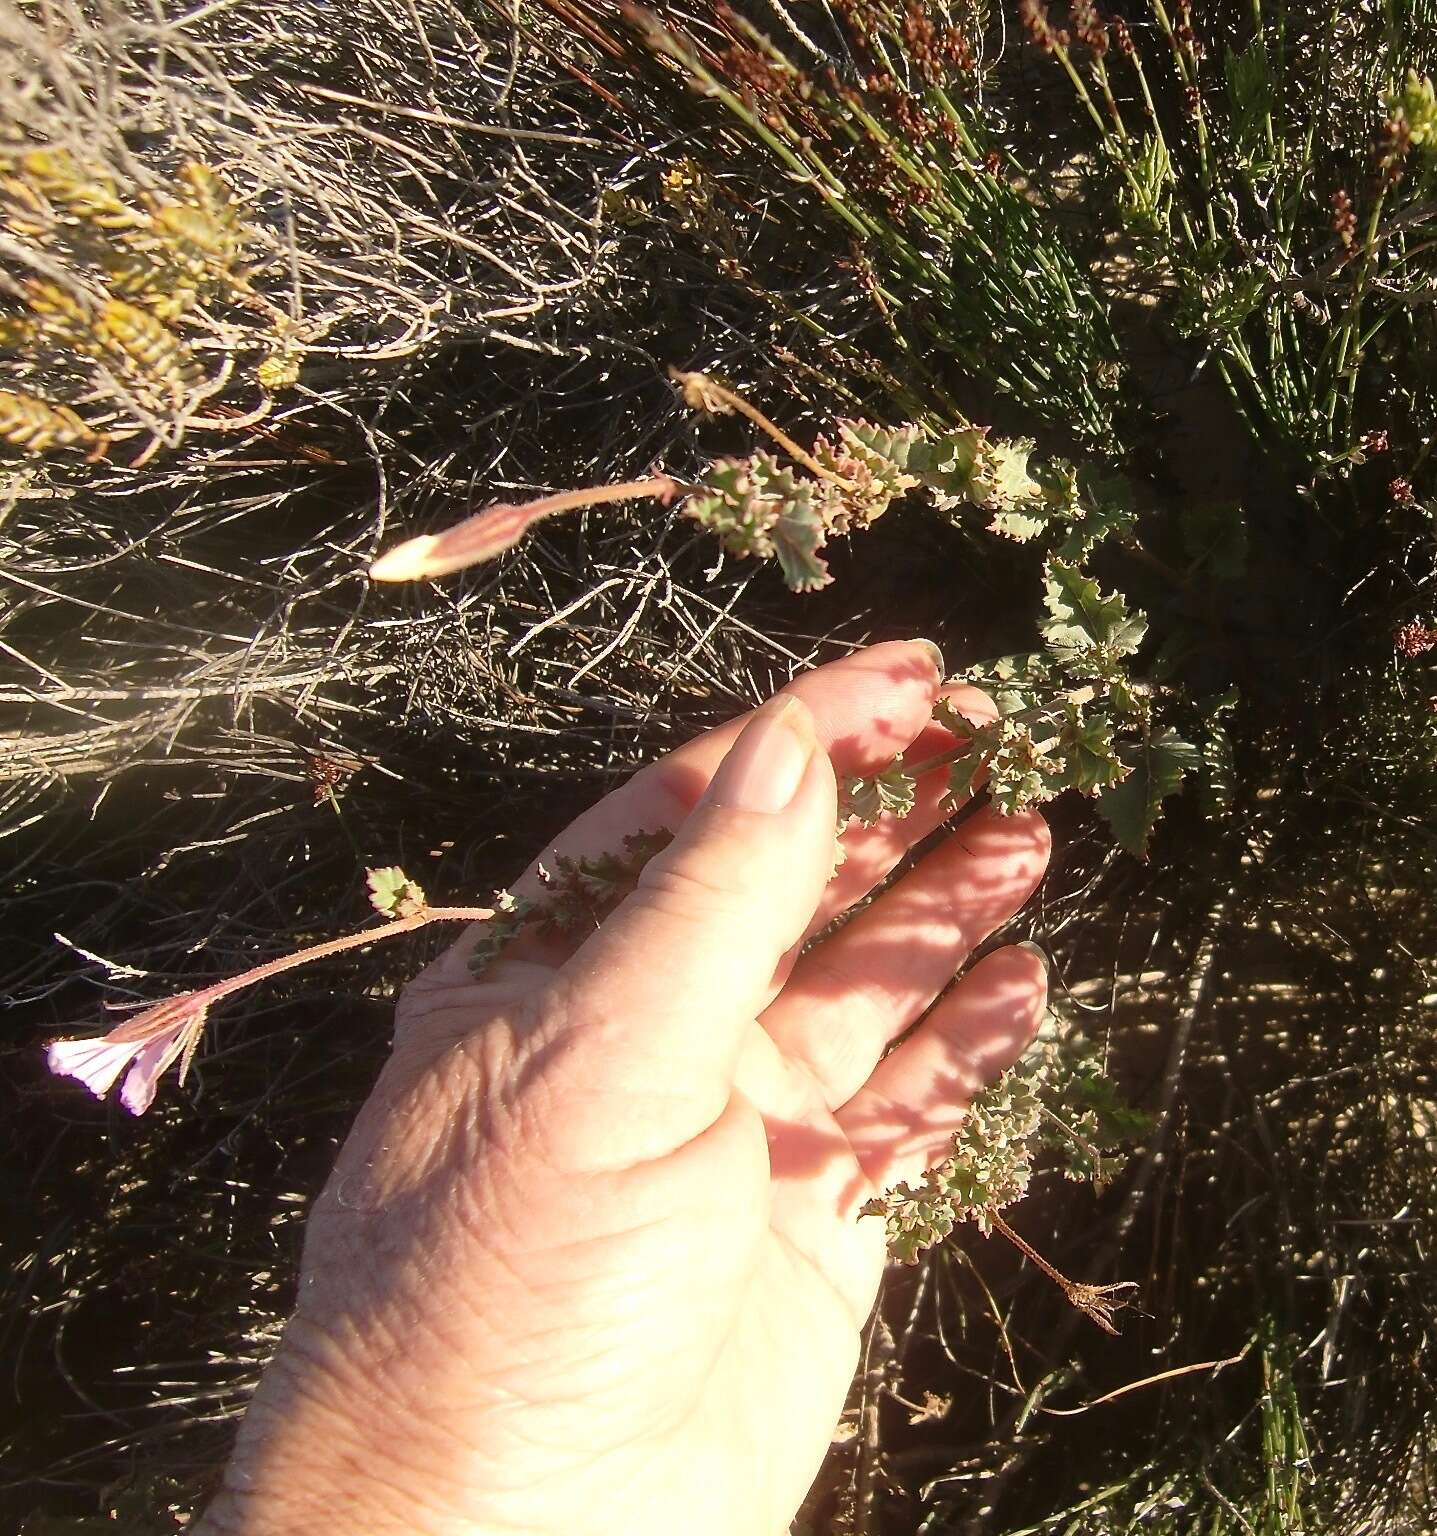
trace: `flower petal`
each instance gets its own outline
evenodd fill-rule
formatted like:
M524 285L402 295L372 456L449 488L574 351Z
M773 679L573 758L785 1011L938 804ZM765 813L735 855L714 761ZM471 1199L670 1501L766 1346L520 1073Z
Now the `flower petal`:
M113 1085L120 1073L141 1048L138 1043L112 1042L104 1038L53 1041L47 1048L47 1060L50 1070L58 1075L75 1077L97 1097L103 1097Z
M170 1035L157 1037L140 1048L126 1077L120 1095L121 1104L134 1115L144 1114L153 1103L159 1079L183 1049L187 1032L181 1024Z

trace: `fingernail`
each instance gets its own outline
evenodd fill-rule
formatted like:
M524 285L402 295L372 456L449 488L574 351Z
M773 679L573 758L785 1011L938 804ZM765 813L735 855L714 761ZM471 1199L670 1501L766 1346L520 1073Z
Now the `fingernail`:
M796 794L816 745L809 713L800 701L790 697L771 700L756 712L722 762L704 796L704 803L745 811L773 814L784 810Z
M946 678L946 665L942 651L936 643L926 639L915 639L912 643L922 648L932 661L937 671L940 681Z
M1045 982L1050 970L1050 960L1045 951L1036 943L1032 941L1022 941L1013 947L1032 954L1038 959L1042 966Z

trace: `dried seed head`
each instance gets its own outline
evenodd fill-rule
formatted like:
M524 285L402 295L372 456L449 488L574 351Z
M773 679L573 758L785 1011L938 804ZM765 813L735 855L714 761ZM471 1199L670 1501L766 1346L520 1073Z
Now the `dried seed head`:
M689 409L715 415L731 414L733 407L720 388L715 388L715 382L702 372L670 369L670 377L679 387L684 402Z

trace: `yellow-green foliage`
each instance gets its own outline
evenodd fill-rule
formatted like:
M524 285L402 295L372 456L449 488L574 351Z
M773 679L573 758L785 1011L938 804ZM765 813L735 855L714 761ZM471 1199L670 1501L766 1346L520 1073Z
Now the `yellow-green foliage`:
M101 441L72 410L62 405L57 405L30 394L0 390L0 441L33 453L44 452L50 449L97 445Z
M252 289L242 261L253 238L232 189L214 169L193 159L182 164L163 193L140 188L124 193L116 176L101 163L83 160L62 146L26 144L14 133L0 152L0 224L43 276L16 273L7 287L19 305L0 315L0 348L12 354L21 383L42 380L48 393L96 401L109 408L106 436L126 436L145 429L175 443L208 377L187 335L200 310L244 308L258 317L257 336L240 344L275 352L274 324L288 320ZM30 452L102 445L101 433L66 406L21 388L0 395L0 440Z

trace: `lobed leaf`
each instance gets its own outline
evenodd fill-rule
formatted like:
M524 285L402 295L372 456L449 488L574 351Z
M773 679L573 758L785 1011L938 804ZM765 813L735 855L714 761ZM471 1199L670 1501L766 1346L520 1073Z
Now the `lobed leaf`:
M1129 771L1123 782L1100 793L1098 805L1119 843L1136 858L1145 859L1151 834L1160 814L1162 801L1180 788L1185 776L1200 764L1198 749L1178 736L1170 726L1138 743L1120 748L1119 754Z
M868 826L875 825L882 815L887 814L902 818L910 815L915 805L916 779L905 769L901 752L882 772L871 777L851 777L844 781L840 811L841 820L855 818Z
M1114 724L1105 714L1085 715L1077 706L1069 706L1068 714L1060 731L1056 753L1063 761L1063 785L1091 796L1123 780L1132 771L1120 758L1114 740Z
M400 918L412 916L423 910L427 903L424 890L397 865L367 870L367 882L371 904L382 915L392 918Z
M1146 632L1146 617L1139 612L1130 614L1121 595L1103 595L1096 581L1068 562L1055 558L1048 561L1044 578L1044 602L1050 618L1040 627L1047 644L1060 663L1079 676L1109 676L1115 671L1117 660L1136 651Z

